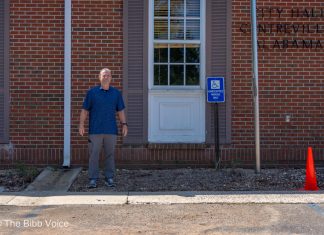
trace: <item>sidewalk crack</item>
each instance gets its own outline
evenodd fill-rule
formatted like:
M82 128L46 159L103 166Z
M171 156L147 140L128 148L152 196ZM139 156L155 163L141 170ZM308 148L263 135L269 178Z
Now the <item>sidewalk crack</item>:
M127 191L126 205L129 204L129 193L131 192Z

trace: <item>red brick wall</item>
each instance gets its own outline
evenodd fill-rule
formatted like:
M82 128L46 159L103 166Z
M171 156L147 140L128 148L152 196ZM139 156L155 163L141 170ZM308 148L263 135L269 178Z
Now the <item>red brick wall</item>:
M260 46L259 51L259 80L261 155L261 163L282 164L293 164L304 160L306 148L309 144L314 147L319 160L324 160L323 124L324 88L324 12L321 1L264 1L258 1L259 14L258 21L262 26L273 24L272 32L259 33ZM61 164L63 147L64 53L64 0L36 0L30 1L10 0L10 140L12 145L0 151L0 164L13 164L20 160L30 164ZM98 71L105 66L112 69L114 86L122 90L122 74L123 32L122 25L123 9L122 0L106 1L84 1L72 0L72 127L71 131L72 151L72 164L87 164L87 139L78 135L79 114L84 96L89 87L98 84ZM222 146L221 156L224 162L243 165L254 161L254 143L253 110L251 84L252 80L250 22L250 0L232 0L232 7L232 131L232 145ZM118 139L117 159L122 164L161 165L172 166L184 164L204 166L211 166L214 159L213 145L150 145L121 147L121 139ZM315 40L312 48L305 48L302 40ZM291 15L291 10L298 8L301 16ZM304 12L305 8L309 11L313 8L319 16L313 17L311 12ZM285 122L285 114L291 115L291 122ZM310 25L309 31L301 31L303 26ZM287 31L277 25L287 24ZM270 18L269 7L273 8Z
M112 85L122 91L122 74L123 52L123 30L122 26L123 12L123 0L115 0L111 1L103 0L101 1L72 1L72 7L73 11L72 18L72 26L73 30L72 37L72 125L71 136L73 149L72 156L72 160L86 162L88 158L87 155L87 137L82 137L78 134L79 116L83 100L88 89L93 86L100 84L98 78L99 73L102 68L106 67L112 70L112 74L113 78ZM119 139L117 144L121 145L121 139Z
M64 0L55 0L51 1L35 0L28 2L20 0L10 0L10 7L10 133L10 145L1 150L1 163L10 164L21 161L31 164L61 164L63 155L64 117ZM87 159L87 138L78 136L79 114L82 106L82 102L86 92L90 87L98 84L98 72L104 67L110 68L113 72L113 86L122 89L122 67L123 43L122 15L123 9L122 0L110 1L74 1L72 3L72 95L72 124L71 135L72 163L85 163ZM122 143L119 138L118 143Z
M11 0L10 3L10 140L14 149L13 153L15 157L14 161L29 161L36 162L41 155L34 154L30 154L31 149L35 149L40 151L43 149L56 149L61 147L63 143L63 89L64 79L63 80L64 69L64 1L60 0L46 1L33 1ZM49 161L54 158L52 155L48 155Z
M317 149L324 149L324 127L323 123L324 109L324 14L324 7L321 1L257 1L258 13L258 22L262 27L267 26L267 32L262 31L257 34L260 44L258 56L259 60L259 85L260 115L260 128L262 157L280 155L284 159L295 157L296 160L301 160L308 144ZM230 148L254 148L254 122L251 86L252 82L250 23L250 0L234 0L233 5L233 39L232 44L233 48L232 75L233 127L233 144ZM285 114L291 115L291 122L285 122ZM309 45L309 40L313 40L312 49ZM303 44L303 40L308 43L308 49ZM299 8L298 16L295 10ZM324 156L317 156L323 160ZM312 15L311 9L316 13ZM306 26L310 25L309 31ZM319 39L321 44L317 44ZM272 24L272 33L270 30Z

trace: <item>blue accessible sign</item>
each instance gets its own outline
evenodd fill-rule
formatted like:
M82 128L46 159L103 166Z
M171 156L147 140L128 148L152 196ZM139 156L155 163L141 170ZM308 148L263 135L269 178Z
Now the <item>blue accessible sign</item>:
M207 102L212 103L226 102L225 101L225 92L224 87L225 89L224 82L224 77L208 77L207 80Z

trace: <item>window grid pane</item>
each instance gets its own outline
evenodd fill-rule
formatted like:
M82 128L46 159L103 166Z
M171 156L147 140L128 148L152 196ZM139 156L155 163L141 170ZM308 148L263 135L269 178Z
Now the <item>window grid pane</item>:
M200 45L194 44L187 44L186 47L185 51L186 55L186 63L200 63Z
M184 85L184 65L170 65L170 85Z
M168 85L168 65L154 65L154 85Z
M200 66L198 65L186 65L186 85L199 85L200 70Z
M157 16L168 17L168 0L155 0L154 3L154 16Z
M168 20L166 19L155 19L154 22L154 39L168 39Z
M170 0L170 16L173 17L173 16L180 17L184 17L184 0Z
M168 45L164 44L155 44L154 47L154 62L157 63L167 63L168 61Z
M170 49L170 63L184 63L184 45L182 44L171 44L169 45Z
M200 15L200 0L186 0L186 16L189 17L198 17L199 19Z
M180 19L171 19L170 22L170 39L173 40L184 40L184 20Z
M200 39L200 21L198 20L187 20L186 23L186 38L187 40L191 40Z

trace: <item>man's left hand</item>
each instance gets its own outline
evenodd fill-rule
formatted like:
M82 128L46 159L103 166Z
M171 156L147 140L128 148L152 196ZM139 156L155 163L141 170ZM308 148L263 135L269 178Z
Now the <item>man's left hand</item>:
M127 125L123 125L122 128L122 134L125 138L127 136L128 130L128 126Z

